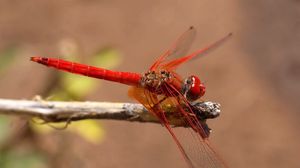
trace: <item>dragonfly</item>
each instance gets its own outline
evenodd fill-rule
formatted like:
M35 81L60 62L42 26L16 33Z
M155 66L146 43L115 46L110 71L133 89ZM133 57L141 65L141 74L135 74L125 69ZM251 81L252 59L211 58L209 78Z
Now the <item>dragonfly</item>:
M177 68L184 63L195 58L205 55L209 51L224 43L232 34L231 33L203 48L186 55L196 35L195 27L191 27L180 36L177 39L150 67L147 72L143 73L126 72L120 71L115 71L68 61L56 58L50 58L37 56L31 57L31 61L61 70L90 77L96 78L124 84L131 86L128 92L129 97L133 98L143 105L148 111L154 115L167 130L173 139L187 164L189 168L204 167L227 167L222 158L217 153L212 146L209 140L210 129L206 123L206 119L211 118L215 118L219 114L203 114L193 106L193 103L201 99L206 92L206 88L198 76L193 75L183 78L176 72Z

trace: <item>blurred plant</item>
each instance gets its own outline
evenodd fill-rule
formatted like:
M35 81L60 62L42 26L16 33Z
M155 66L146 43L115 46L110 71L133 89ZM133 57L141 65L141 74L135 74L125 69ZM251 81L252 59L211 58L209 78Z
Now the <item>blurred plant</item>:
M18 127L12 127L13 119L9 117L1 116L0 119L0 145L1 143L0 150L0 167L3 168L41 168L46 167L45 163L45 158L43 154L37 150L36 151L34 146L30 146L30 148L29 149L27 145L22 145L20 144L24 144L25 140L28 135L29 131L23 124L22 128ZM20 125L19 123L15 125Z
M1 168L41 168L46 167L45 163L45 159L42 154L36 151L21 150L21 151L16 150L13 150L3 153L0 154L0 162Z
M4 70L10 66L14 61L18 53L18 49L17 46L13 46L15 45L8 47L1 51L0 52L0 76L4 71ZM9 128L10 118L8 117L1 116L0 119L0 144L5 141L8 136L10 132Z
M0 119L0 144L1 144L6 140L9 135L10 131L9 120L9 118L4 116L1 116Z
M0 117L0 168L20 168L18 167L29 168L57 167L63 162L73 160L70 158L75 157L67 153L66 161L55 156L60 156L68 150L63 146L64 150L59 150L54 154L46 151L40 146L40 142L35 135L48 134L56 130L49 126L49 124L57 128L65 127L66 123L51 123L42 125L31 122L28 124L23 125L21 129L12 129L11 125L12 121L9 117ZM96 88L100 81L95 79L84 77L78 75L67 73L61 73L57 71L52 71L53 74L49 75L47 85L43 88L42 95L45 96L52 96L48 99L57 100L84 100L86 96L93 92ZM72 122L65 131L77 134L89 142L96 144L101 143L104 137L105 132L102 126L95 120L83 120L85 121ZM121 60L119 52L109 46L101 49L90 57L86 62L91 65L112 69L120 64ZM77 44L73 41L65 38L60 44L62 58L66 58L81 63ZM17 54L17 47L10 47L0 52L0 75L8 67L12 64ZM29 149L27 144L24 151L24 139L28 139L30 147ZM64 140L61 142L70 143L65 141L66 134L59 134L62 136L59 138ZM61 141L57 141L57 145L60 146ZM61 144L65 146L69 144Z
M16 46L11 46L1 51L0 52L0 76L3 71L12 64L15 59L16 55L17 55L18 49ZM0 144L5 141L9 134L10 132L9 122L10 123L9 117L1 116L0 119Z
M84 138L86 140L92 143L96 144L100 144L104 137L104 130L100 123L94 120L83 120L81 121L73 122L67 127L67 131L69 131L77 134ZM36 125L38 124L31 125L34 131L40 134L47 134L52 132L56 129L53 128L64 128L66 125L66 123L48 123L52 126L46 125ZM33 119L37 122L43 122L39 119Z
M5 68L9 67L13 62L17 54L18 50L19 49L15 46L11 46L1 51L0 52L0 74L3 70L4 71Z
M0 119L0 145L1 143L0 150L0 167L3 168L40 168L45 167L44 163L44 159L42 154L37 152L38 151L18 150L16 149L10 150L14 146L10 144L15 144L14 138L12 141L13 135L14 137L15 130L12 129L12 121L10 117L1 116ZM15 59L18 54L18 49L20 49L16 46L10 46L1 51L0 52L0 75L11 65L12 65L15 60Z

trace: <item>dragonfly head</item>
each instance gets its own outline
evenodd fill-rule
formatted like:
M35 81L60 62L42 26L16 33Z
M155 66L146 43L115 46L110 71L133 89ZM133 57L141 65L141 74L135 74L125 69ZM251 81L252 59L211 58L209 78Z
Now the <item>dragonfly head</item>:
M182 88L183 95L190 101L192 101L196 100L201 97L205 94L205 90L206 90L204 85L203 84L197 76L192 75L192 76L187 77L184 81Z

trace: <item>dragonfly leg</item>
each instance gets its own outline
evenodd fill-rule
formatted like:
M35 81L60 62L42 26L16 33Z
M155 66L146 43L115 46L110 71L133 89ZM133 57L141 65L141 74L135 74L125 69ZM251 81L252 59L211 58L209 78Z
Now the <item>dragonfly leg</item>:
M163 98L153 105L152 108L158 108L159 104L160 104L168 98L165 96L163 97L165 98Z

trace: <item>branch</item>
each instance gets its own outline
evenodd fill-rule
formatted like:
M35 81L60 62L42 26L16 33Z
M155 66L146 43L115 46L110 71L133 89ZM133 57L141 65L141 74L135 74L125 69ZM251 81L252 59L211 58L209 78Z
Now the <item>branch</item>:
M46 122L67 122L79 120L90 119L105 119L120 120L142 122L150 122L159 123L159 121L140 104L128 103L95 102L66 102L56 101L34 100L22 100L0 99L0 114L20 116L34 117L38 117ZM203 113L218 116L220 112L220 105L217 103L211 102L201 102L193 103L193 107Z

